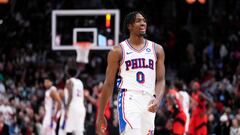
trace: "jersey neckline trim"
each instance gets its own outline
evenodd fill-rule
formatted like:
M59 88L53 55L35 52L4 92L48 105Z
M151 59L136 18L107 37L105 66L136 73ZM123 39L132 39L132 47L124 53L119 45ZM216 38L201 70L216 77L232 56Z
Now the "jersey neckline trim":
M139 49L136 49L133 47L132 46L128 40L127 38L125 41L129 48L134 51L139 53L146 49L148 44L146 39L144 39L144 43L145 41L144 46L144 47L138 50Z

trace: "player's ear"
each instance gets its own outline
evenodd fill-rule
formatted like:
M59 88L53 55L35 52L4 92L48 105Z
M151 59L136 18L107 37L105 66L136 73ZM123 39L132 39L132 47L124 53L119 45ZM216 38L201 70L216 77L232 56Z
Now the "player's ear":
M132 24L130 24L132 23L128 24L128 30L130 31L132 28Z

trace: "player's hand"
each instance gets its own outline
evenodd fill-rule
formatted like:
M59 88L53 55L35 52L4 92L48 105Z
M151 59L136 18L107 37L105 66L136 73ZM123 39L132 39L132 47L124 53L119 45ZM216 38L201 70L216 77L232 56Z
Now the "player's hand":
M58 119L57 115L53 115L52 117L53 121L57 122L58 120Z
M148 107L148 111L153 113L157 112L160 102L158 100L154 99L152 99L149 103Z
M64 116L65 121L68 117L68 109L66 109L64 115Z
M98 114L97 123L97 134L100 135L104 135L106 131L107 127L107 121L105 117L104 116L104 115L99 116Z
M118 126L118 120L114 120L113 122L113 126L116 127Z
M84 96L87 97L91 96L90 95L89 91L87 90L84 91Z

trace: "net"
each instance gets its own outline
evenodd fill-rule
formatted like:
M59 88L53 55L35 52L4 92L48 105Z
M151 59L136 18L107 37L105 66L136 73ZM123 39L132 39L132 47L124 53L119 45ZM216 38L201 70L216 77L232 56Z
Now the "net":
M90 49L91 47L91 42L76 42L74 45L74 47L76 51L77 55L76 60L77 63L82 63L87 64L89 61L89 57L88 59Z

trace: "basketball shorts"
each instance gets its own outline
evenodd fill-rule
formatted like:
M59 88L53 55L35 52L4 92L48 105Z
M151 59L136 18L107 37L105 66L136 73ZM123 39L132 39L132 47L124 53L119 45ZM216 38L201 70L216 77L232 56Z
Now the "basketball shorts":
M78 109L71 109L71 107L68 113L67 119L65 121L65 131L66 133L70 132L68 133L75 132L82 132L83 134L84 128L84 123L85 119L86 111L84 107L83 108L82 106L80 111L78 107Z
M188 134L191 135L207 135L207 126L208 118L207 114L205 114L201 116L198 114L196 114L192 116L190 120L189 129L189 130Z
M132 134L141 135L153 135L154 133L154 121L156 113L149 112L147 109L148 109L149 102L153 99L154 99L154 96L149 94L149 93L142 91L136 91L131 90L121 89L118 95L118 108L119 122L119 126L120 134L123 135L134 135Z
M175 135L183 135L185 133L185 129L186 119L187 119L186 114L182 111L180 111L176 116L174 119L172 127L172 134Z
M45 116L43 120L43 123L41 131L41 135L55 135L56 123L57 122L54 122L52 118L50 117L52 116Z

